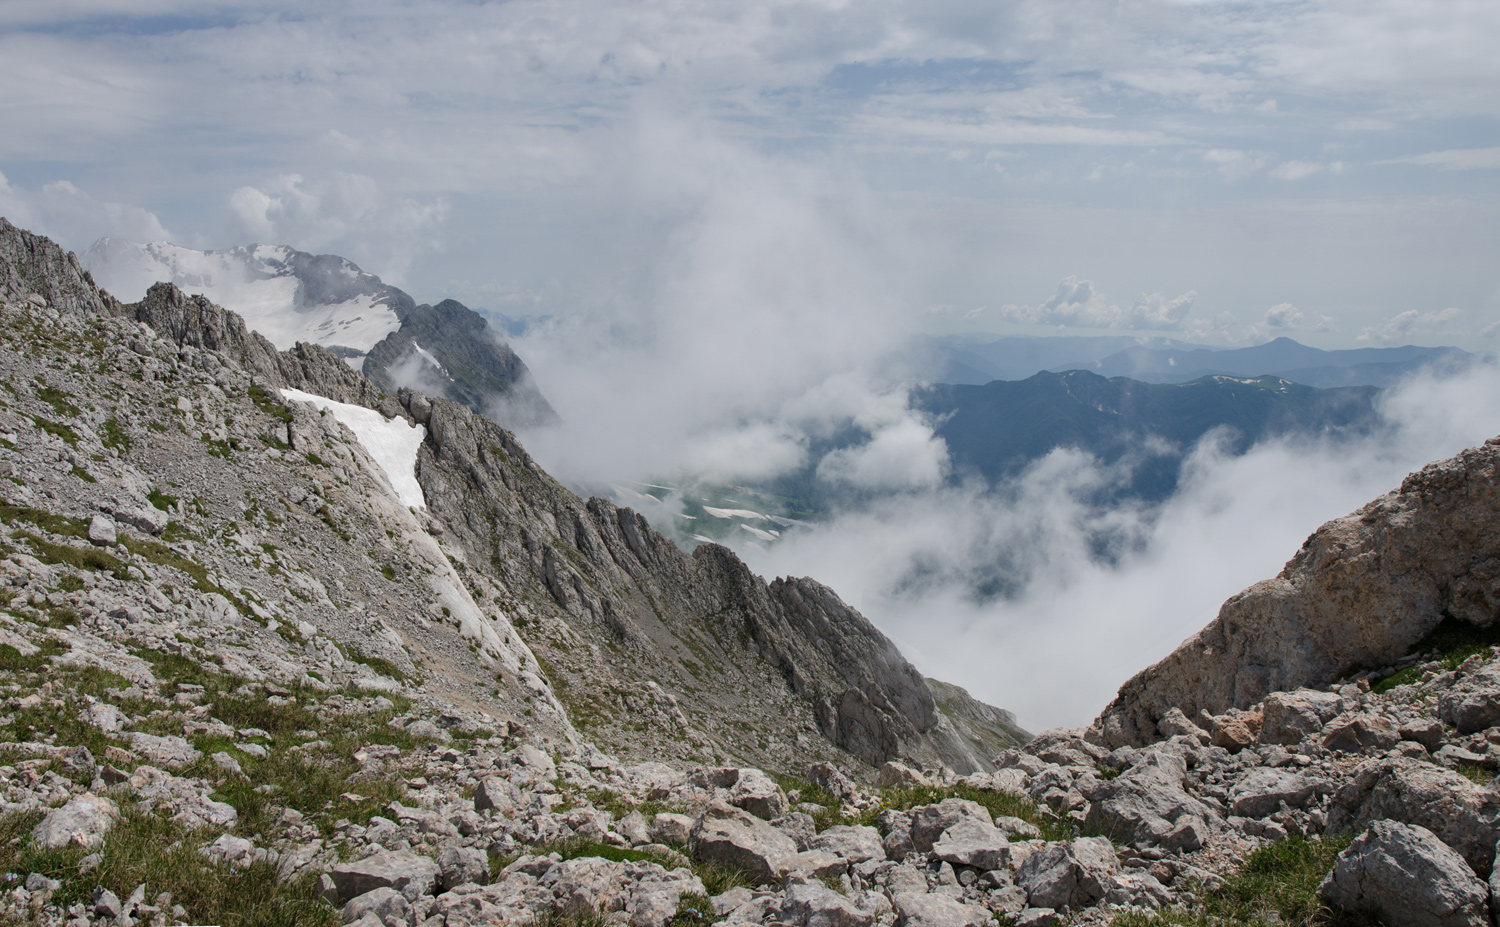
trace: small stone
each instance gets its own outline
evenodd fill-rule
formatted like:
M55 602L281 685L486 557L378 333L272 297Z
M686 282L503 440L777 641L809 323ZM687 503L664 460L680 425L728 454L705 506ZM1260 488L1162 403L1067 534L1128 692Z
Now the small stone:
M123 911L123 906L119 898L111 891L100 886L96 888L92 897L92 909L94 914L99 917L109 919L117 918Z
M117 532L115 522L106 515L96 514L91 519L88 530L88 538L91 543L97 546L114 546L117 542Z

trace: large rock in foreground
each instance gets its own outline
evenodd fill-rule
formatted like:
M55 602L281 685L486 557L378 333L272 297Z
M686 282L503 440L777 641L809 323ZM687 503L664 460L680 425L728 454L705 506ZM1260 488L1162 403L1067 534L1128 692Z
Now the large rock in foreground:
M1399 659L1440 623L1445 612L1480 628L1492 624L1500 613L1500 437L1436 463L1406 477L1400 489L1318 529L1277 577L1256 584L1225 602L1217 618L1164 659L1130 679L1096 723L1107 746L1140 745L1159 739L1158 723L1176 706L1191 718L1201 709L1213 714L1254 704L1270 693L1305 686L1320 688L1357 666L1385 666Z
M780 876L779 861L797 854L797 847L794 841L768 823L740 809L715 801L709 805L693 830L691 840L693 857L701 861L717 863L741 869L761 883L774 881Z
M1333 870L1320 887L1320 893L1331 902L1353 911L1367 911L1383 916L1384 922L1418 927L1487 927L1490 923L1488 903L1489 890L1458 854L1425 828L1389 821L1377 821L1341 854Z

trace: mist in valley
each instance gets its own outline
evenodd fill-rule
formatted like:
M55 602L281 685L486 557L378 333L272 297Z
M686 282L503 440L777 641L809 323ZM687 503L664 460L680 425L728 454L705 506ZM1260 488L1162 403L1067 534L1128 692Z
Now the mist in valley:
M1012 710L1032 729L1087 723L1127 679L1211 620L1225 598L1278 572L1312 530L1396 487L1407 472L1500 433L1500 370L1484 363L1448 380L1419 375L1379 398L1380 425L1368 432L1283 436L1234 456L1220 430L1189 450L1176 493L1157 505L1113 493L1157 448L1146 446L1112 465L1063 447L998 485L956 477L946 446L909 400L917 366L911 346L922 320L900 299L922 270L903 256L922 253L907 230L870 209L857 184L807 168L791 172L731 142L657 128L637 141L673 140L668 166L642 156L627 188L642 214L659 219L656 245L629 286L603 290L579 311L532 327L513 341L564 422L521 437L546 468L585 493L606 494L643 512L662 530L690 547L703 526L684 514L685 494L663 489L767 483L792 472L809 473L829 505L817 519L721 535L762 576L809 575L831 586L893 639L924 673L963 685L979 698Z

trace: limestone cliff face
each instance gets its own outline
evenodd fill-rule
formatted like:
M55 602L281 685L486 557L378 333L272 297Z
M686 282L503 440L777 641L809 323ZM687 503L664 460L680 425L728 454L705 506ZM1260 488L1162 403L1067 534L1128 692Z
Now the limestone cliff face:
M1258 583L1225 602L1217 618L1158 663L1131 678L1094 724L1109 746L1144 744L1160 737L1156 724L1175 706L1191 717L1202 708L1215 715L1231 707L1244 708L1274 691L1323 686L1358 666L1384 666L1402 657L1448 615L1484 628L1500 616L1500 437L1409 475L1398 490L1318 529L1277 577Z
M155 285L141 302L124 306L99 289L56 244L7 225L0 226L0 278L10 299L38 293L66 312L129 318L160 334L209 377L226 364L263 389L290 387L408 419L427 428L416 470L429 507L418 515L422 536L434 538L449 566L423 571L463 590L450 592L444 616L460 623L469 610L522 637L518 652L535 657L581 734L626 755L738 762L797 771L813 760L832 760L848 768L898 759L929 766L945 764L964 772L987 768L993 733L971 733L963 716L942 716L927 682L884 635L828 588L810 579L760 580L729 549L708 544L688 554L653 530L642 516L599 498L583 501L542 471L508 431L460 403L405 390L392 397L322 347L303 344L282 353L234 314L168 284ZM495 655L502 688L534 686L524 665ZM465 632L479 647L506 648ZM295 449L302 432L287 433Z

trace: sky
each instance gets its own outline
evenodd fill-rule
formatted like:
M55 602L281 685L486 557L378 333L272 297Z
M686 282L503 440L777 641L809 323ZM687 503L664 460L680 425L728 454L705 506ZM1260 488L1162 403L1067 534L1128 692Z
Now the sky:
M215 249L257 241L343 255L428 302L447 297L510 314L629 315L673 287L685 235L709 222L760 224L819 222L848 260L879 271L845 292L802 294L813 302L879 295L877 314L916 332L1149 332L1209 343L1246 344L1285 334L1325 348L1425 342L1490 351L1500 328L1500 272L1493 258L1500 221L1500 6L1486 0L1278 0L1250 3L1209 0L825 0L722 4L691 0L451 2L431 0L248 4L226 0L6 0L0 11L0 213L80 251L102 235ZM760 197L798 205L794 215L766 215ZM775 277L775 265L743 273Z

